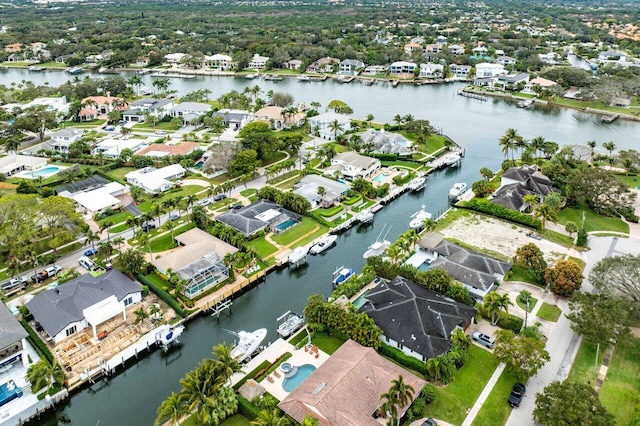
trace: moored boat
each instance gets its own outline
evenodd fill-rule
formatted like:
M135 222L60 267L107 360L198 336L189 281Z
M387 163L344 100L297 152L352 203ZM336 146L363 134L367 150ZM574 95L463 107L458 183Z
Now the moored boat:
M374 216L374 214L371 210L367 209L358 213L355 218L357 221L363 224L369 223L373 220Z
M267 335L267 328L262 328L252 332L242 331L234 332L226 330L238 338L238 342L233 348L230 353L231 357L237 359L238 362L242 362L250 358L259 349L260 345Z
M159 330L156 336L157 338L157 342L162 345L165 350L174 342L179 343L179 338L184 330L184 326L180 325L173 327L163 328Z
M351 268L339 267L333 274L333 287L337 286L345 282L351 278L355 275L355 270Z
M83 69L84 68L80 67L76 66L77 67L70 67L66 68L66 72L70 73L71 74L78 74L82 73Z
M426 211L423 204L422 208L411 216L410 227L411 229L418 230L424 228L424 221L432 218L432 214Z
M454 199L458 199L465 192L467 188L467 184L463 182L458 182L460 183L455 183L449 192L449 198Z
M425 187L426 178L424 177L416 177L416 178L409 182L409 188L413 191L419 191Z
M296 79L301 82L307 82L311 81L311 78L309 76L305 75L301 75Z
M278 318L278 321L284 320L278 327L277 331L279 336L283 338L289 337L304 325L304 317L296 313L290 312L292 311L288 311L284 314Z
M292 265L296 266L302 263L306 262L306 257L308 253L308 248L303 246L302 246L293 250L293 251L288 257L288 262Z
M373 244L369 246L367 251L363 254L363 258L367 259L368 257L377 256L382 256L386 250L391 244L386 238L392 226L387 227L386 223L376 240Z
M320 253L330 248L337 240L337 236L333 235L327 235L322 237L318 242L309 249L309 254L315 255Z

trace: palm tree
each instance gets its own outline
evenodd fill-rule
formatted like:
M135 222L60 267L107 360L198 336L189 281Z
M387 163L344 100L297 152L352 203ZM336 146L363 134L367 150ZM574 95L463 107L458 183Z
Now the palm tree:
M216 365L216 369L218 372L221 383L226 384L236 372L240 372L242 368L241 364L237 360L237 359L231 356L231 347L222 343L213 347L213 354L215 355Z
M276 408L270 409L261 410L257 418L250 423L251 425L256 426L290 426L291 424L288 418L284 416L282 412L279 408L275 407Z
M110 229L113 224L113 222L109 220L104 220L98 225L100 226L99 231L101 233L105 231L107 232L108 241L110 241Z
M608 141L610 142L606 142L602 145L609 153L610 163L613 164L613 158L612 153L616 148L616 146L614 142L612 141Z
M170 396L158 407L157 412L158 415L154 424L157 426L163 424L165 419L169 419L170 424L177 426L180 424L180 419L188 413L184 399L184 394L172 392Z
M547 221L550 221L554 223L557 223L559 219L559 214L557 209L553 206L548 203L544 202L535 206L533 216L541 221L541 226L544 231Z
M522 137L518 134L516 129L508 128L505 133L499 140L499 145L502 146L502 151L505 155L506 159L508 156L510 150L511 152L513 161L513 153L522 139Z
M344 131L344 126L340 123L338 119L336 119L331 122L330 122L328 127L332 132L334 136L334 140L338 139L337 138L338 133Z
M130 134L132 133L132 129L124 126L121 126L120 132L124 138L124 139L128 139Z
M170 220L167 220L164 225L165 229L169 231L171 235L171 238L173 244L175 242L174 237L174 231L176 226L174 222Z
M141 306L133 312L136 317L134 324L138 325L136 324L142 323L145 319L149 317L149 314L143 309L145 308Z
M31 384L32 392L36 393L45 387L47 392L55 385L61 385L65 379L65 373L61 366L58 364L56 358L51 365L46 359L42 359L36 363L31 365L28 369L25 376L27 380Z
M92 250L95 251L95 242L99 241L100 240L100 236L99 232L94 232L89 229L89 230L86 231L85 236L85 245L87 245L91 244Z
M133 74L127 81L128 84L134 87L137 87L136 93L139 97L139 88L142 84L142 80L140 76L137 74Z
M542 152L546 141L544 137L540 136L538 136L533 138L530 142L530 147L533 149L536 156L537 157L538 152Z
M467 334L466 334L462 328L456 327L452 333L451 336L452 345L460 346L462 348L466 350L471 344L471 340Z
M401 125L403 121L403 117L400 115L398 114L393 117L393 121L399 126Z
M496 325L499 318L499 314L502 309L508 314L508 308L513 304L509 298L508 294L501 295L497 291L493 291L485 296L484 303L486 308L491 314L491 321L492 325Z
M428 234L432 232L436 229L437 225L437 221L436 221L431 218L426 218L423 222L423 231Z
M372 114L368 114L365 120L370 128L371 124L371 123L374 118L374 115Z
M142 248L147 247L151 260L152 262L153 260L153 256L150 245L150 237L148 233L143 232L139 231L138 240L139 243Z
M382 394L389 403L393 400L395 400L396 408L396 422L399 426L400 419L397 415L399 410L411 403L413 401L415 394L415 390L412 386L405 383L401 374L398 378L391 381L391 386L386 394ZM392 395L392 399L388 397Z
M395 393L390 390L387 392L382 394L380 400L384 401L381 407L381 409L386 415L389 419L388 425L394 425L398 416L398 406L399 402Z
M596 141L592 140L587 142L587 145L590 149L590 156L592 160L594 156L594 151L597 144Z

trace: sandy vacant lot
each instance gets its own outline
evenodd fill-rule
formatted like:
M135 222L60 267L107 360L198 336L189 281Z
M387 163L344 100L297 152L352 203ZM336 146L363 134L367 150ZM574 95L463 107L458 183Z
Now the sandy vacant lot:
M535 243L543 252L548 263L552 264L566 256L570 249L544 239L538 240L526 236L529 229L491 218L474 214L455 221L447 227L438 230L445 238L459 240L467 245L511 259L518 248L528 243ZM571 256L576 256L574 251Z

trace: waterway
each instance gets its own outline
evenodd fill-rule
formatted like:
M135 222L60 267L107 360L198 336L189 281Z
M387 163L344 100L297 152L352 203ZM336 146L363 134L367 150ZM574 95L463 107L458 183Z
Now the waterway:
M343 265L359 270L364 264L362 254L375 240L385 224L392 227L387 239L393 240L408 229L410 216L423 205L435 215L447 208L447 192L456 181L471 183L480 178L479 170L482 166L497 170L504 159L496 142L508 127L516 128L521 135L528 139L538 136L564 144L614 141L619 149L633 149L638 147L640 124L621 120L604 126L597 117L571 110L536 106L530 109L519 109L507 101L501 100L478 101L457 96L460 85L414 86L365 85L359 82L340 84L328 81L323 83L301 83L294 79L286 79L280 82L224 77L200 77L192 79L171 79L179 95L201 88L210 88L213 98L231 90L242 91L244 87L258 85L266 92L270 90L292 93L297 102L317 101L326 106L331 99L342 99L354 109L354 117L363 117L372 113L378 122L391 122L396 114L411 114L416 118L429 120L466 149L466 155L460 168L443 170L430 175L424 192L405 194L388 205L376 215L372 226L356 227L339 236L336 247L317 256L310 256L308 265L294 271L286 269L269 275L265 282L235 300L230 313L223 314L219 320L208 316L201 317L187 324L181 346L166 354L159 351L143 358L125 370L74 395L67 403L37 423L45 425L58 424L116 426L128 424L152 425L157 407L171 392L180 390L179 379L206 357L210 356L212 347L221 342L232 343L232 336L223 330L252 330L262 327L269 328L268 341L276 339L277 317L288 310L300 312L304 308L308 296L314 293L329 295L331 291L331 272ZM57 85L69 79L69 75L63 72L30 73L26 70L0 70L3 85L29 78L38 84ZM150 77L144 76L145 84L151 88Z

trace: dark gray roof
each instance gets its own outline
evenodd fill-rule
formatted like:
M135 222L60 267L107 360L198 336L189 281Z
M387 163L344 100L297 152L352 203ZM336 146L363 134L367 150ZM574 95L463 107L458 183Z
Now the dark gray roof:
M511 83L511 84L520 82L521 81L526 81L529 77L529 75L525 73L519 73L521 74L513 75L502 75L498 76L498 80L500 81L504 81L506 83Z
M384 335L402 344L415 352L428 358L432 358L446 352L451 344L450 335L456 327L466 328L477 311L471 307L438 294L402 277L398 276L388 283L383 281L367 293L366 297L367 301L358 311L367 313L382 330Z
M84 318L83 310L113 295L120 301L128 295L142 291L142 286L138 283L133 281L120 271L113 269L95 278L90 274L86 274L56 288L38 294L25 305L48 334L52 337L56 335L72 322L80 321Z
M134 107L139 107L147 105L151 105L158 101L157 99L153 98L144 98L130 103L130 106L136 108Z
M237 111L221 110L223 111L218 111L213 114L213 116L222 116L225 123L227 124L231 122L240 122L250 115L250 113L246 111Z
M527 195L538 195L519 183L513 183L515 184L504 185L495 192L493 193L491 201L492 203L501 205L506 208L519 211L525 203L524 198Z
M251 235L260 230L268 226L270 222L264 221L255 217L260 214L272 209L277 211L293 219L299 221L301 216L286 209L273 202L266 200L260 200L250 205L237 210L232 210L215 218L217 220L234 228L246 235Z
M523 166L511 168L504 172L502 177L517 181L518 183L504 185L495 192L492 197L492 202L503 206L510 209L519 210L524 204L524 195L536 195L542 198L553 192L560 193L559 189L553 186L553 182L546 176L539 171L537 167L528 165Z
M150 109L156 109L161 108L168 104L173 102L173 100L171 99L163 99L156 101L152 106L151 104Z
M0 349L3 349L15 343L28 336L27 332L13 315L4 303L0 303Z

